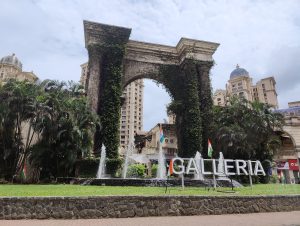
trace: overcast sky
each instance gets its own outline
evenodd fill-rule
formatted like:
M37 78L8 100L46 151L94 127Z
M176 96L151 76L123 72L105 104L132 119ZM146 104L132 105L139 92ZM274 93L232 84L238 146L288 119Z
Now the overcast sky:
M277 89L280 108L286 108L288 102L300 100L300 0L261 1L257 0L219 0L215 1L187 0L96 0L83 1L73 0L0 0L0 57L15 53L23 64L23 70L28 71L32 70L42 79L74 80L78 82L80 75L80 65L88 60L87 52L84 46L83 20L87 20L132 28L131 39L142 41L171 45L176 45L180 38L184 37L216 42L221 44L214 55L215 65L211 72L213 89L224 88L231 72L237 63L248 71L253 78L254 82L266 76L274 76L277 83ZM144 124L144 129L149 129L165 117L165 106L169 101L168 94L151 81L145 81Z

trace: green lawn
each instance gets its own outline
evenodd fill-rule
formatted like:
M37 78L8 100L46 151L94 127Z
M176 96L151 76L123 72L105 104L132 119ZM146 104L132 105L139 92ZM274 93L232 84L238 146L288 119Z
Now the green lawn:
M165 188L159 187L132 187L110 186L92 186L70 185L0 185L0 197L15 196L94 196L125 195L145 195L143 196L153 195L209 195L213 196L218 195L272 195L295 194L300 194L300 185L291 185L271 184L266 185L254 185L252 190L250 187L236 188L234 189L235 193L226 193L232 190L229 188L218 188L216 192L212 190L208 191L203 188L187 187L183 190L179 187L173 187L168 189L167 193L165 193Z

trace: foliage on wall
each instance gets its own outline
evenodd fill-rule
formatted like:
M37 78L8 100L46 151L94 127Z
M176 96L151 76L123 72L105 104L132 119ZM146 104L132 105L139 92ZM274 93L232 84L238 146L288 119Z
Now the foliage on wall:
M93 45L88 47L94 49L94 51L88 51L91 52L96 52L101 53L101 67L100 86L100 90L104 90L100 94L100 104L98 113L100 116L101 125L100 138L102 142L105 146L107 151L107 167L110 173L114 174L120 166L121 162L119 158L118 149L120 140L119 136L120 120L121 97L122 91L121 81L122 67L122 62L125 51L124 45L118 44L105 44L101 45Z
M204 89L207 92L202 92L203 74L198 70L199 68L198 62L193 60L186 60L181 66L165 65L161 66L159 80L163 84L164 84L168 93L170 94L172 101L168 107L168 111L174 113L176 116L176 130L177 134L179 155L183 157L193 157L198 150L204 155L206 151L202 151L203 144L207 143L208 134L203 128L203 124L207 124L207 122L211 121L211 108L212 104L210 83L208 83L208 87ZM205 137L205 141L203 141L203 137ZM207 85L205 82L204 86Z

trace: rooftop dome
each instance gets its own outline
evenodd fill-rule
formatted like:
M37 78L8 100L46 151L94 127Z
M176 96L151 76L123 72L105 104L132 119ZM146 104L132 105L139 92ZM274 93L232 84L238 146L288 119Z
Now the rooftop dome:
M3 57L0 61L0 64L7 64L15 66L21 70L22 70L22 64L19 60L15 55L16 54L11 54L13 55Z
M239 64L238 66L237 64L236 69L233 70L230 75L230 79L231 79L241 76L245 76L249 77L249 75L248 71L244 69L239 67Z

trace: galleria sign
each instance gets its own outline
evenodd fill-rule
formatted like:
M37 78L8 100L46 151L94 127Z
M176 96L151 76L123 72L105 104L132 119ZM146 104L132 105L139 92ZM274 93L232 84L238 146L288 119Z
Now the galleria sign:
M235 175L247 175L252 176L261 175L265 176L266 175L261 163L259 160L254 161L252 160L242 160L224 159L220 160L212 159L207 159L199 158L201 159L189 158L184 158L176 157L171 160L169 168L171 174L192 174L215 175L224 175L228 176ZM206 171L205 166L209 164L210 162L212 165L212 171ZM218 161L218 167L216 166ZM204 163L209 162L208 164ZM222 168L222 170L219 169Z

